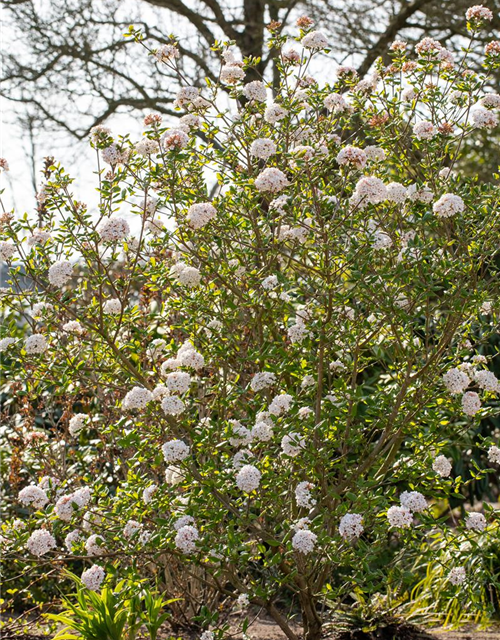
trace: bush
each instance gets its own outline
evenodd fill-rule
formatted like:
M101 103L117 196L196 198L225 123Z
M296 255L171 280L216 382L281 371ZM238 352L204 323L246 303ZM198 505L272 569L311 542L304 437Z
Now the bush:
M388 579L407 584L408 560L422 547L430 558L438 534L452 551L457 537L470 543L470 558L442 553L451 599L466 599L488 576L477 567L474 550L498 533L499 513L487 504L458 523L448 520L448 501L461 495L463 479L450 476L449 451L467 447L479 419L497 415L499 383L480 350L497 331L499 206L497 183L482 183L457 171L465 141L498 126L499 95L487 93L488 72L500 65L500 43L487 45L482 76L467 70L470 46L456 62L440 43L426 37L411 54L402 41L392 44L390 66L379 64L371 77L360 80L352 67L338 67L335 79L323 87L307 73L311 62L326 46L325 38L302 18L298 51L285 48L286 38L276 34L273 44L282 83L270 101L270 86L257 80L244 85L244 75L256 60L237 61L227 45L217 45L223 57L219 83L205 89L182 86L175 105L186 112L175 128L165 127L158 115L146 115L144 136L138 143L98 125L90 134L97 161L97 204L91 207L73 198L70 175L48 160L36 218L3 214L2 257L9 263L10 288L3 292L2 303L29 324L30 334L24 342L6 335L2 343L4 373L19 410L11 411L7 432L23 438L25 473L36 470L16 500L31 512L4 525L5 551L41 569L83 562L82 585L95 591L119 578L162 582L169 598L191 598L190 617L219 635L216 609L221 597L244 609L249 603L265 608L292 640L298 637L275 603L287 593L299 602L307 640L318 638L328 610L357 590L367 598L388 590ZM484 466L475 465L474 479L483 478L500 457L492 437L483 440ZM160 62L178 70L178 49L173 43L151 53ZM468 16L472 39L490 15L477 7ZM32 285L20 287L21 273ZM129 34L146 46L138 31Z

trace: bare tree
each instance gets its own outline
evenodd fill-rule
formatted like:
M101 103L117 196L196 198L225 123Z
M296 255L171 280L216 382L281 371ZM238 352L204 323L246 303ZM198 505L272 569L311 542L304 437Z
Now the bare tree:
M192 84L202 86L205 76L215 78L220 63L211 48L215 40L232 41L242 56L261 59L252 73L271 76L277 72L271 68L266 23L279 20L285 33L297 16L306 13L314 18L318 26L329 35L334 59L340 63L350 54L361 75L367 74L377 58L384 55L388 44L398 36L414 42L426 34L437 38L449 48L459 50L467 36L464 13L471 0L241 0L238 4L223 0L28 0L4 0L12 47L4 52L2 95L11 101L25 106L44 123L44 128L62 129L79 138L85 137L91 127L120 112L149 110L175 115L172 102L176 89L176 82L165 66L160 64L154 74L146 51L123 36L131 23L143 31L151 48L170 42L175 35L179 37L182 71ZM500 22L497 10L492 28L499 30ZM500 0L491 1L498 6Z

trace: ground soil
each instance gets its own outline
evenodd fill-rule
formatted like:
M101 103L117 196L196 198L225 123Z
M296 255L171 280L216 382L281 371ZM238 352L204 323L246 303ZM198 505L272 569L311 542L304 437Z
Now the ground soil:
M473 627L466 627L459 630L448 630L440 628L425 630L409 626L403 626L396 629L386 630L383 634L370 636L364 634L360 635L354 634L337 634L330 630L325 635L324 640L500 640L500 628L488 630L479 630ZM273 620L261 616L253 620L247 631L247 636L252 640L287 640L286 636ZM174 638L181 640L199 640L200 632L185 632L179 631L175 632L171 629L166 628L161 630L158 640L170 640ZM7 632L1 633L1 640L51 640L51 635L43 634L42 630L33 630L33 632L20 635L12 635ZM237 631L241 628L236 617L233 622L234 631L231 635L232 640L242 640L242 635ZM301 638L301 628L298 624L293 627L294 632Z
M388 632L376 640L500 640L500 628L496 630L481 631L474 628L458 630L453 630L437 629L423 630L419 633L407 633L404 629L395 634ZM287 640L286 636L280 628L271 620L263 618L259 618L252 623L247 632L248 636L253 640ZM337 634L328 632L324 640L342 640ZM198 640L199 634L192 636L180 634L181 640ZM301 630L298 624L293 630L300 636ZM241 640L241 634L236 634L231 637L235 640ZM351 640L359 640L356 636ZM345 635L343 640L348 640ZM366 639L360 637L360 640Z

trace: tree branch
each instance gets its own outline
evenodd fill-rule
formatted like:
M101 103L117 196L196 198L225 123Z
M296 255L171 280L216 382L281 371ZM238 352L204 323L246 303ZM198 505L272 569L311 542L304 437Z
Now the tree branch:
M416 13L433 0L414 0L394 16L385 31L381 34L376 42L369 49L363 61L358 68L358 72L361 77L366 75L377 58L384 53L388 46L395 38L400 30L407 26L408 20Z

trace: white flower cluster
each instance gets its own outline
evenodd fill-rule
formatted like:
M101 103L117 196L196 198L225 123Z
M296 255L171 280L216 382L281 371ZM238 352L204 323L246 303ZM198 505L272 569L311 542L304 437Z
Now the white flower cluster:
M34 531L27 540L26 547L30 553L38 557L44 555L56 547L56 540L46 529L40 529Z
M52 476L44 476L39 479L38 486L45 491L52 490L50 489L55 489L60 483L60 481L56 478Z
M82 536L81 532L77 530L73 530L66 535L64 542L66 548L67 548L68 552L73 553L74 547L82 540Z
M365 151L359 148L352 146L346 146L339 152L336 158L337 163L341 166L351 166L357 169L363 169L367 162L367 157Z
M302 378L302 383L301 381L300 385L303 389L307 389L309 387L313 387L316 383L316 379L315 377L311 375L307 375Z
M183 149L187 146L189 142L188 129L180 126L177 128L173 128L166 131L163 135L161 139L161 146L167 151L179 151Z
M105 572L103 568L97 565L93 565L91 568L82 572L81 577L82 584L88 589L94 591L98 591L103 581L105 576Z
M277 193L288 186L289 182L285 174L279 169L272 167L263 170L257 177L255 181L255 187L261 192Z
M210 203L195 203L189 207L186 218L189 224L193 229L198 230L210 222L217 214L216 208Z
M171 275L177 278L178 282L182 285L192 288L199 286L201 279L201 274L199 270L195 267L187 265L183 262L178 262L173 265L170 271Z
M316 504L316 500L312 497L311 492L314 488L313 484L307 481L303 481L298 484L295 491L295 495L297 506L311 509Z
M451 394L455 395L463 392L470 385L470 380L466 373L457 368L453 368L446 372L443 376L443 382L446 388Z
M279 394L274 397L270 404L268 409L270 414L278 417L286 413L290 410L293 400L292 396L288 394Z
M384 150L380 147L373 145L371 145L365 148L365 153L369 162L381 162L386 159L386 154Z
M261 441L266 442L271 440L273 436L273 430L272 425L265 421L258 421L254 426L251 431L251 436L253 440Z
M492 129L496 128L499 122L499 119L496 113L485 108L481 107L475 107L471 112L471 116L472 122L475 128L484 129Z
M7 350L7 349L10 345L15 343L16 342L15 338L8 337L0 339L0 353L1 353Z
M393 506L388 509L387 513L387 517L390 525L397 528L409 528L412 524L413 520L413 516L411 511L407 507L401 506Z
M200 95L200 89L196 87L191 86L181 87L176 95L176 99L173 105L180 108L190 108L188 109L197 108L203 106L204 100Z
M101 150L103 161L113 166L119 164L123 164L127 162L131 152L127 149L120 149L116 143L112 143L112 144L105 148Z
M301 453L305 446L305 439L295 432L291 432L291 433L284 436L281 441L281 447L284 454L290 457L295 457Z
M489 448L488 453L488 458L489 462L496 464L500 464L500 448L494 445L493 445Z
M451 584L455 586L461 585L465 582L466 578L466 572L464 567L455 567L450 570L448 575L448 579Z
M147 404L152 400L152 393L148 390L142 387L135 386L128 392L122 402L122 408L126 410L139 409L145 409Z
M489 93L481 98L480 103L483 107L496 109L500 109L500 94Z
M242 449L235 454L232 460L232 465L235 470L239 470L253 458L253 455L251 451L247 449Z
M255 466L246 464L240 468L236 476L236 484L240 490L246 493L250 493L259 488L261 477L261 473Z
M257 392L264 389L276 384L276 374L269 372L257 372L253 377L250 384L251 388L254 392Z
M413 128L413 132L416 138L420 140L428 140L433 138L436 134L436 130L434 126L431 122L426 121L422 121L415 124Z
M448 459L444 455L440 455L435 458L432 466L433 470L439 475L444 478L450 477L452 466Z
M62 260L55 263L51 265L48 271L48 277L50 284L59 288L64 286L69 280L73 274L73 267L69 261Z
M343 112L349 110L349 104L341 94L337 93L330 93L324 100L324 107L330 111L337 112Z
M153 484L144 489L142 495L143 502L148 505L152 500L153 496L157 490L159 485Z
M177 532L178 531L185 526L190 525L196 526L195 525L195 521L193 517L189 515L184 515L177 519L175 523L174 524L174 528Z
M123 218L117 217L106 219L99 227L98 231L100 238L103 242L117 242L126 238L130 232L129 224Z
M161 402L161 406L165 414L174 416L179 415L184 411L185 406L183 401L179 398L175 396L166 395Z
M267 98L267 92L266 87L264 83L260 81L252 81L244 86L243 93L248 100L252 100L258 102L265 102Z
M199 534L198 530L195 526L189 525L185 525L178 530L175 539L175 543L176 547L186 554L193 554L196 550L196 543L199 539Z
M149 346L149 350L152 358L155 358L161 355L161 354L164 350L166 346L166 342L165 340L160 338L161 339L156 339L151 342Z
M317 541L317 535L305 528L306 529L300 529L296 532L292 538L292 545L295 550L305 555L309 554L313 551Z
M38 486L34 485L30 485L20 490L18 497L19 501L26 505L30 505L37 509L42 509L49 501L46 493L43 489Z
M247 593L243 593L238 596L237 601L237 605L241 608L243 609L248 607L250 603L249 597Z
M135 520L132 519L127 521L123 530L123 536L127 539L131 538L138 532L142 529L142 524Z
M105 540L98 534L92 534L87 540L85 544L85 548L89 556L98 556L103 554L105 550L103 547Z
M329 366L330 371L337 373L338 373L342 372L346 370L346 365L340 360L335 360L330 363Z
M475 5L468 8L466 12L466 17L467 21L482 21L486 20L489 21L493 20L493 12L489 9L481 5Z
M181 440L177 439L174 439L167 442L162 446L162 450L165 461L167 464L181 461L187 458L190 453L190 447Z
M427 509L427 502L425 498L420 492L414 491L408 492L406 491L401 494L400 499L401 505L406 508L415 513L419 513Z
M45 302L39 302L34 304L33 305L31 314L33 318L42 317L44 313L48 312L53 310L53 306L49 303Z
M289 326L287 330L287 334L292 344L299 344L308 337L310 333L304 321L304 319L297 315L295 319L295 324Z
M364 527L362 523L363 519L361 515L352 513L346 513L341 519L339 525L339 533L344 539L349 540L357 538L361 535L364 530Z
M266 160L276 153L277 150L276 145L271 139L265 138L260 138L253 141L250 148L250 155L258 158L264 160Z
M500 392L500 384L494 373L488 370L479 370L474 373L474 379L481 390L485 390L491 392Z
M113 298L105 301L103 308L103 313L113 315L118 315L121 313L122 307L120 300L117 298Z
M324 34L318 31L311 31L302 38L301 43L305 48L310 49L325 49L328 45L328 41Z
M203 368L205 364L204 358L202 354L198 352L190 342L186 341L179 349L177 355L177 360L180 366L184 366L195 370L199 370Z
M280 226L279 231L278 239L281 241L297 241L300 243L305 243L310 232L309 219L304 221L304 226L293 227L284 224Z
M479 396L476 392L468 391L462 397L462 407L465 414L469 416L475 416L481 408L481 401Z
M270 124L275 124L279 122L285 118L288 114L288 110L278 104L274 103L267 107L264 113L264 120Z
M85 426L88 416L82 413L78 413L73 416L69 421L69 431L72 436L77 435Z
M434 196L432 192L427 186L419 187L415 184L411 184L407 189L408 197L411 201L416 201L421 202L425 204L429 204L433 200Z
M70 521L76 510L81 509L89 504L91 497L91 493L88 487L83 487L70 494L67 494L60 496L55 505L54 511L57 516L64 521Z
M387 197L387 189L383 181L379 178L371 176L361 178L357 183L355 190L351 200L352 205L362 207L367 204L377 204L383 202Z
M160 401L166 396L170 395L170 393L168 389L165 385L161 384L159 384L153 389L152 394L154 402L155 401Z
M187 372L175 371L170 373L166 377L166 387L170 393L177 393L181 394L186 393L189 389L191 382L191 376Z
M181 56L179 50L175 44L164 44L159 47L154 54L156 59L160 62L167 62L172 61Z
M205 364L204 358L202 354L198 352L190 342L186 341L179 349L175 358L169 358L162 364L161 369L162 375L167 375L167 371L176 369L182 366L198 370L202 369Z
M94 511L87 511L84 515L82 521L82 526L85 531L91 531L94 526L100 528L102 522L102 516L98 513Z
M135 145L135 149L138 154L144 156L151 155L159 152L159 145L157 141L144 137Z
M218 333L222 330L223 326L222 322L216 319L212 319L207 325L205 329L208 337L212 337L213 333Z
M241 80L245 78L245 73L243 69L237 64L225 64L221 69L220 76L221 82L228 84L234 84Z
M482 513L473 512L468 514L465 525L468 530L479 531L481 532L485 530L487 523L485 518Z
M40 334L33 334L26 339L25 344L25 350L28 355L34 355L43 353L47 350L48 346L47 341L44 335Z
M252 435L249 429L242 425L239 421L235 420L230 420L229 422L231 430L232 435L229 439L230 444L235 447L249 444L252 440Z
M165 471L165 479L166 483L172 486L179 484L183 481L184 476L182 470L178 467L174 465L170 465Z
M97 125L92 127L90 131L90 137L91 143L95 145L101 142L106 142L111 136L111 131L109 128L102 125Z
M5 241L0 241L0 261L6 261L11 259L15 252L16 248L12 243Z
M433 212L439 217L444 218L448 218L464 211L465 207L463 199L459 196L449 193L445 193L433 206Z
M28 246L32 247L38 244L42 245L52 238L50 232L44 230L39 228L34 231L32 235L28 237L27 242Z
M276 275L272 275L268 276L262 280L262 287L266 290L271 290L275 288L278 284L278 279Z
M84 333L84 329L80 323L79 321L68 321L67 323L63 324L62 328L63 330L64 331L68 333L72 333L76 335L81 335Z

